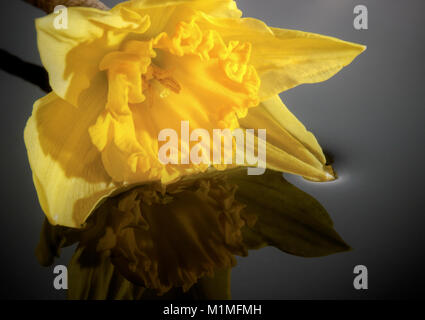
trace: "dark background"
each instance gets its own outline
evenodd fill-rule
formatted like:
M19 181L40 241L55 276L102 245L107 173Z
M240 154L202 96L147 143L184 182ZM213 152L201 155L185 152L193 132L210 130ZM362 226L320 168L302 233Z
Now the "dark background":
M249 257L238 259L238 266L233 270L232 291L234 299L338 299L415 298L423 296L425 262L423 247L425 243L424 190L424 114L425 2L421 0L402 1L398 0L239 0L238 4L246 16L256 17L273 26L320 33L367 45L368 49L349 66L329 81L312 85L303 85L283 94L284 102L318 138L322 146L335 155L335 167L341 177L335 182L320 184L311 183L298 177L288 177L292 182L317 198L327 209L335 223L336 229L355 250L350 252L327 257L308 259L291 256L270 248L250 252ZM0 70L1 124L0 128L1 152L0 162L1 178L0 253L0 299L62 299L66 292L53 289L53 268L44 268L38 265L34 253L43 219L32 180L23 139L23 130L34 101L44 94L40 89ZM36 45L34 18L42 16L43 12L19 0L3 0L0 5L0 47L29 62L40 63ZM367 265L369 272L369 290L358 291L353 288L353 267L359 264ZM353 8L360 3L366 5L369 11L369 30L358 31L353 28ZM56 264L66 264L73 251L68 249ZM111 6L118 1L104 1L107 5Z

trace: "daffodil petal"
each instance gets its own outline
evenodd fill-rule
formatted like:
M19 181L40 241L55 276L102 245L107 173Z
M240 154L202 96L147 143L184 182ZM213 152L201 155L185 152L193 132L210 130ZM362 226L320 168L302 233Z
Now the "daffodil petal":
M267 143L266 147L268 168L300 175L312 180L321 181L333 180L332 171L330 167L325 164L326 160L321 148L313 134L307 130L304 126L287 108L283 103L278 95L261 103L258 107L249 109L248 114L245 118L240 119L239 122L242 128L266 128L267 132Z
M25 142L37 192L41 206L51 224L73 227L80 227L96 205L105 197L112 193L117 187L104 170L99 153L90 140L88 128L95 119L103 107L102 100L105 101L105 91L106 85L102 80L92 92L99 93L91 96L84 94L84 102L78 109L52 92L35 103L33 113L27 123L24 134Z
M68 28L55 28L56 14L51 14L36 20L36 26L39 52L43 64L49 74L50 85L57 95L74 105L78 105L80 95L83 90L89 87L94 76L99 70L99 61L109 52L117 49L128 32L139 33L145 32L150 25L149 17L140 15L125 8L113 11L104 11L92 8L76 7L69 7L68 12Z
M265 99L304 83L315 83L327 80L336 74L344 67L351 63L356 57L366 49L365 46L345 41L332 37L300 31L271 28L277 40L269 43L262 48L265 52L253 57L253 62L261 75L262 85L260 94L262 99Z
M359 54L365 50L365 46L345 41L332 37L300 31L275 28L271 28L261 21L253 18L244 18L240 19L216 17L205 15L200 15L198 24L218 31L226 41L236 40L250 42L252 46L251 62L256 69L261 79L260 100L266 100L279 93L304 83L313 83L327 80L351 62Z

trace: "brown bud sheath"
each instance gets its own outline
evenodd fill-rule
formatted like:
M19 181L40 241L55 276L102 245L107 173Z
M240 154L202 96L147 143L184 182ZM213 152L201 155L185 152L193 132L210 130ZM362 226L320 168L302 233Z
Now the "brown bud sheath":
M56 5L63 5L69 7L73 6L77 6L90 7L104 10L108 10L109 8L99 0L24 0L24 1L33 5L41 9L47 13L52 13Z

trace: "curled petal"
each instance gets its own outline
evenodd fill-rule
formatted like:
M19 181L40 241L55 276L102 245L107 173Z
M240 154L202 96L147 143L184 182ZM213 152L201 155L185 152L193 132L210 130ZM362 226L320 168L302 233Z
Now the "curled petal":
M102 199L112 193L119 186L113 182L104 169L101 160L100 155L90 140L88 129L100 111L98 102L105 99L102 95L104 82L100 81L96 90L90 91L91 93L96 92L94 96L84 95L85 104L80 108L76 108L52 92L35 103L33 113L26 125L24 136L29 160L33 175L34 181L41 206L51 224L58 224L71 227L80 227L91 212Z

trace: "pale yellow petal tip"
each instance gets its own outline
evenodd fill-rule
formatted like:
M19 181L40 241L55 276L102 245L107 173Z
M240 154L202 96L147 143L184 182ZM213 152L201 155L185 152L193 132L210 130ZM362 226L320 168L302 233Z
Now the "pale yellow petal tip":
M366 45L358 44L359 50L360 48L360 53L362 53L367 50L367 46Z
M328 173L326 173L326 177L328 181L331 181L336 179L334 176Z
M319 177L309 177L303 176L303 178L309 181L316 182L328 182L335 181L337 178L338 177L331 165L325 165L323 168L323 175L322 175Z
M326 170L325 178L326 176L326 181L333 181L337 179L337 175L332 166L330 165L326 165L324 168L325 172Z
M335 39L334 41L338 42L336 43L344 44L346 49L350 52L351 57L354 58L356 57L362 53L367 49L367 46L359 43L343 40L337 38L329 37L331 39Z
M350 45L351 48L356 52L355 56L357 56L361 54L365 51L366 51L367 47L366 45L360 44L358 43L345 41L346 44Z

